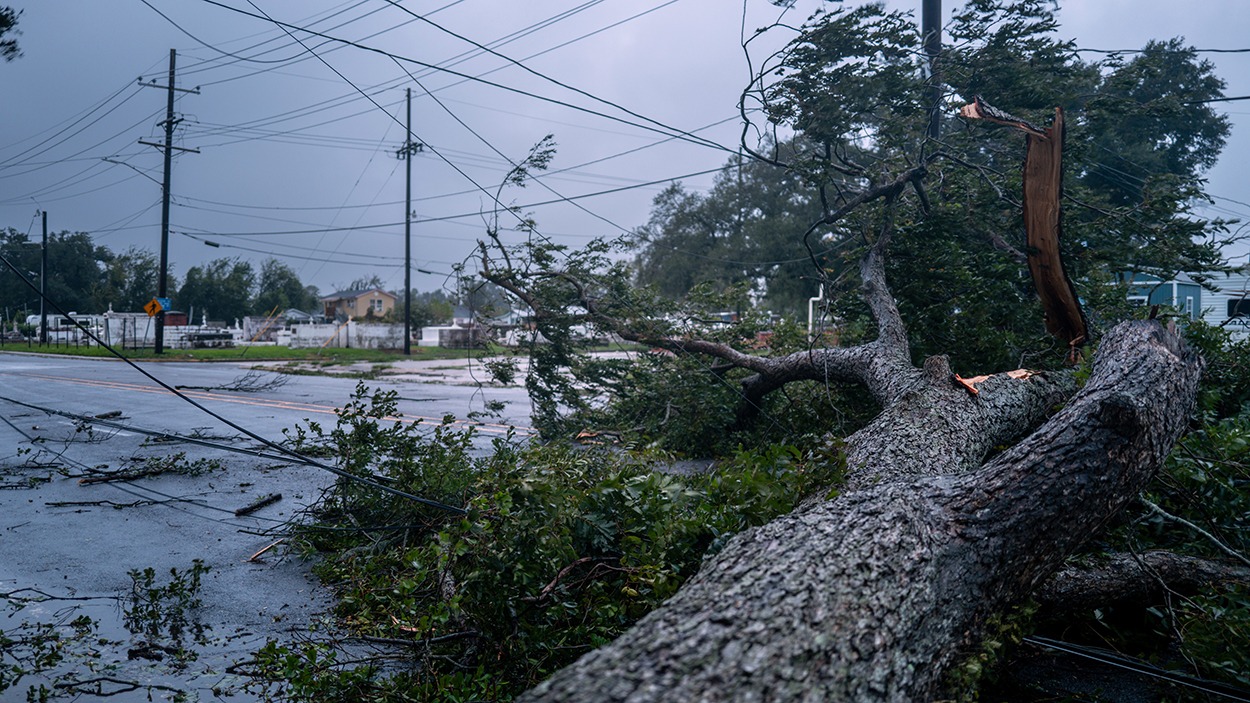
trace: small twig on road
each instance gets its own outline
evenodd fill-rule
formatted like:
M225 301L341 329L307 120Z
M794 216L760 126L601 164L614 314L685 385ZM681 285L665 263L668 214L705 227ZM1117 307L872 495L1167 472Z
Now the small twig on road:
M283 543L286 538L280 538L251 555L245 562L254 562L258 561L259 557L266 553L266 552Z
M155 683L143 683L106 676L102 676L81 681L61 682L54 684L54 688L61 689L77 694L98 697L109 697L144 689L149 691L158 690L176 693L186 693L180 689ZM104 691L103 683L111 683L122 687L111 691Z
M279 374L275 374L267 379L265 374L252 370L236 378L231 383L213 386L176 385L175 390L196 390L210 392L215 390L248 393L270 392L279 389L289 381L289 377Z
M255 512L262 508L277 502L283 498L282 493L274 493L265 496L254 501L246 506L238 509L234 512L235 516L245 516Z

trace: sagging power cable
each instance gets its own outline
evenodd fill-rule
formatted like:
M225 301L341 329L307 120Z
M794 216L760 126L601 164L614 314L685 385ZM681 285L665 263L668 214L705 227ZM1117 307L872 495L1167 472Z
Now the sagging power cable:
M262 436L211 410L158 378L115 349L83 326L84 333L104 349L164 389L201 411L240 433L303 464L327 471L342 478L437 509L457 514L466 514L466 510L400 490L368 478L358 476L340 468L313 459ZM69 314L53 300L41 295L38 287L4 255L0 254L0 262L20 279L25 285L41 297L55 312L68 318Z

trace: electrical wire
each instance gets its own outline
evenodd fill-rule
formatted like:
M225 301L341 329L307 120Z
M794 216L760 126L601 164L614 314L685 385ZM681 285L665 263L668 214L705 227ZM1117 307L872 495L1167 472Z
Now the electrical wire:
M312 211L368 208L375 207L389 207L404 204L402 200L373 204L365 204L334 206L283 206L230 203L182 195L176 197L184 200L240 209L253 209L299 211ZM575 172L582 168L633 154L674 141L672 136L654 142L598 158L575 165L544 172L544 176ZM479 192L475 189L471 189L436 195L413 198L413 202L429 201ZM701 127L693 131L697 132L712 128L738 119L737 114ZM443 151L454 155L457 151L444 148Z
M456 514L465 514L465 510L400 490L308 457L268 439L211 410L155 376L99 338L89 330L83 328L84 332L100 346L162 388L199 410L248 437L285 455L299 459L305 464L328 472L345 479L437 509ZM35 292L56 312L67 317L68 313L54 301L42 295L26 275L0 253L0 261L30 289Z
M1236 688L1223 683L1172 672L1140 660L1124 656L1116 652L1074 644L1039 636L1025 636L1022 641L1044 648L1083 658L1188 688L1234 700L1250 703L1250 691Z
M497 201L498 209L493 210L466 212L457 214L423 218L420 222L434 222L475 217L479 217L484 214L503 213L517 209L527 209L619 193L637 189L651 187L683 179L706 175L721 171L723 167L716 167L656 180L609 189L512 206L505 206ZM205 235L231 237L274 236L354 231L382 231L402 225L402 221L396 222L372 223L368 225L272 231L231 232L209 231L200 232Z
M563 11L489 42L487 46L497 48L514 42L570 18L604 2L604 0L588 0L580 5ZM466 50L466 51L440 62L439 66L447 68L461 64L487 52L481 49ZM409 13L413 18L403 24L421 21L421 17ZM432 75L434 71L429 70L422 72L423 76ZM423 13L424 18L433 13Z
M573 44L647 15L680 1L681 0L669 0L658 5L616 22L586 33L543 50L523 57L520 61L527 61ZM465 79L437 88L438 92L469 82ZM483 77L505 69L506 65L478 74L478 77ZM699 129L691 131L697 133Z
M320 256L311 256L276 252L269 250L255 248L229 243L219 243L185 232L177 231L173 232L216 248L226 248L255 253L265 254L282 259L294 259L302 261L324 262L327 258L324 253ZM386 268L402 268L404 264L400 263L386 263L347 261L336 259L336 264L351 266L359 266L373 268L381 267ZM350 255L347 253L338 253L337 256ZM383 257L374 257L380 260L389 260ZM353 254L353 256L365 256Z
M683 140L697 145L737 154L736 150L702 138L687 136L686 132L675 128L656 126L651 126L588 108L473 76L450 69L444 69L437 65L392 53L381 49L327 34L271 18L249 1L258 12L254 13L213 0L200 1L247 16L272 22L288 31L295 30L314 36L331 40L405 63L435 70L496 88L560 106ZM664 125L661 122L647 118L642 118L656 125Z
M277 65L243 74L200 84L204 86L211 86L272 72L281 74L278 68L301 63L311 58L302 48L299 53L286 59L274 60L245 59L249 62L262 63L273 63ZM210 60L195 65L188 73L196 73L223 68L241 62L214 63ZM395 31L416 21L410 20L405 22L394 24L360 38L356 41L365 41L387 33ZM383 6L352 19L329 28L325 31L332 31L387 9ZM459 4L465 0L454 0L448 4L430 11L429 14L435 14ZM297 42L291 41L274 49L267 50L260 55L287 48L298 46ZM328 49L323 53L330 53L347 47L341 44ZM328 40L317 45L318 49L332 42ZM269 41L275 41L285 36L284 34ZM316 24L329 18L324 18L311 24ZM352 7L357 7L365 2L361 2Z
M436 96L432 94L413 76L413 81L451 117L466 130L511 166L509 173L515 173L520 166L509 158L478 132L471 127ZM544 181L535 176L532 180L564 202L570 203L583 212L625 233L629 230L606 218L565 197ZM402 65L396 61L396 65L403 69Z
M0 169L7 169L22 165L30 159L20 160L24 156L71 130L82 121L98 110L101 109L128 88L134 88L133 92L112 108L75 132L68 139L81 133L95 124L139 93L141 89L128 82L121 88L76 118L71 118L65 126L50 136L21 152L5 159L0 165ZM45 152L66 141L62 140L44 150Z
M669 2L664 3L619 21L593 31L589 32L578 37L555 46L528 56L522 60L527 60L550 52L554 50L571 44L612 28L616 27L672 4L679 0L669 0ZM568 17L567 12L558 15L543 22L537 23L527 28L518 31L506 36L500 40L491 43L492 46L499 46L510 42L522 36L526 36L531 33L537 28L543 28L555 23L555 21ZM311 114L326 109L331 109L335 105L329 105L323 108L316 108L320 105L342 99L342 95L341 98L332 99L323 103L317 103L310 107L309 110L305 115ZM394 86L397 81L386 81L368 90L384 89L388 86ZM435 90L435 92L440 92L465 82L461 81L445 86L443 86ZM426 14L427 17L458 3L453 2L449 5L444 6ZM351 93L348 102L353 102L360 99L355 93ZM488 75L504 68L501 67L478 75ZM298 110L285 113L281 113L273 118L276 119L286 114L291 114L291 112L298 112ZM428 70L421 72L421 75L428 75L435 72ZM586 129L597 129L578 125L568 125ZM414 19L401 24L405 25L417 21ZM702 128L695 130L690 131L696 133L703 130ZM449 64L445 61L439 66L445 66ZM465 52L465 54L473 54L476 52ZM568 123L552 122L556 124L566 124ZM268 123L275 123L271 119ZM204 85L211 85L214 83L208 83ZM334 121L346 118L339 118ZM359 115L364 113L355 113ZM346 103L338 103L341 105ZM184 75L187 73L184 70ZM341 46L336 48L342 48Z
M160 504L197 518L237 528L249 527L250 524L210 517L189 510L179 504L186 503L210 510L235 516L235 511L210 504L206 502L172 495L148 486L135 484L128 486L119 483L109 482L110 487L133 497L150 500L152 495L165 499ZM84 473L94 473L94 468L62 452L57 458L78 467ZM6 417L0 416L1 420L33 445L36 439L13 423ZM62 414L58 411L30 405L8 398L0 397L1 400L43 411L52 414ZM285 525L287 521L255 515L248 517L249 521L259 521ZM91 418L93 422L101 422L97 419Z
M38 152L32 156L41 155L73 138L78 136L133 98L138 92L127 97L125 101L119 103L105 113L100 115L75 133ZM89 147L73 154L69 158L77 157L128 133L155 117L160 112L153 112L121 131ZM25 175L46 168L46 166L39 166L14 173L0 175L0 179L9 178ZM23 162L10 163L0 168L7 170L30 164Z
M719 144L641 114L615 102L598 96L547 75L530 67L522 62L500 53L465 36L455 32L404 7L396 0L382 0L409 14L430 26L507 62L534 76L582 96L621 111L631 116L642 120L686 138L693 143L701 143L716 149L729 150ZM392 58L398 65L398 61L393 55Z

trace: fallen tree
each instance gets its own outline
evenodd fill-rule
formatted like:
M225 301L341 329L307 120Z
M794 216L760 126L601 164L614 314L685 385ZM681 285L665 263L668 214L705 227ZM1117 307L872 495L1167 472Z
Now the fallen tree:
M558 325L588 324L669 352L711 357L724 369L742 369L740 419L759 408L762 398L796 381L858 384L881 409L875 419L845 439L846 485L838 497L809 503L790 514L737 536L668 601L614 641L582 657L524 695L522 701L919 701L970 695L969 682L956 679L1003 612L1023 601L1148 485L1189 420L1204 362L1174 332L1151 320L1123 323L1104 333L1084 384L1071 371L1002 373L971 381L958 378L942 354L915 363L904 319L885 279L898 202L915 192L914 237L934 207L925 185L930 169L944 160L987 173L963 157L932 150L892 170L857 164L854 144L837 147L872 110L896 97L884 92L861 107L841 84L876 66L889 79L889 60L877 63L873 51L888 42L865 40L862 65L850 29L879 31L878 41L899 27L862 9L838 15L795 43L793 70L775 93L760 87L760 101L773 118L790 121L825 148L810 164L776 164L805 170L818 186L824 214L803 239L826 288L832 263L817 256L808 238L823 228L834 241L864 240L865 250L858 267L859 295L875 327L875 339L847 346L819 346L782 356L766 356L633 316L631 292L552 257L510 255L497 236L482 248L482 276L516 295L534 311L541 332L555 337ZM1049 275L1034 277L1050 331L1073 353L1089 333L1072 284L1059 265L1061 121L1052 131L1040 132L1054 151L1043 184L1025 177L1024 200L1030 249L1014 258L1029 261L1044 241ZM1064 582L1093 599L1108 596L1071 575Z
M670 600L613 643L585 656L521 698L528 701L793 700L929 700L941 696L945 676L977 643L989 618L1026 596L1147 484L1186 424L1203 364L1178 337L1153 321L1126 322L1108 333L1099 347L1090 379L1063 409L1011 447L981 463L993 449L1020 436L1066 394L1063 375L995 375L979 384L975 395L956 382L943 358L931 356L920 369L911 367L902 324L880 276L883 236L864 261L864 294L878 322L879 337L866 363L847 367L883 404L881 416L846 440L848 490L836 499L818 502L734 539Z

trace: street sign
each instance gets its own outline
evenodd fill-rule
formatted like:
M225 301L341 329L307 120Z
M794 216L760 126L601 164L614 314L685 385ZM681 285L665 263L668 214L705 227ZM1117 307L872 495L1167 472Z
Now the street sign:
M144 305L144 310L150 316L154 316L161 312L163 308L158 298L154 298Z
M172 303L170 298L166 297L157 297L156 300L159 304L162 311L168 311L172 309Z

